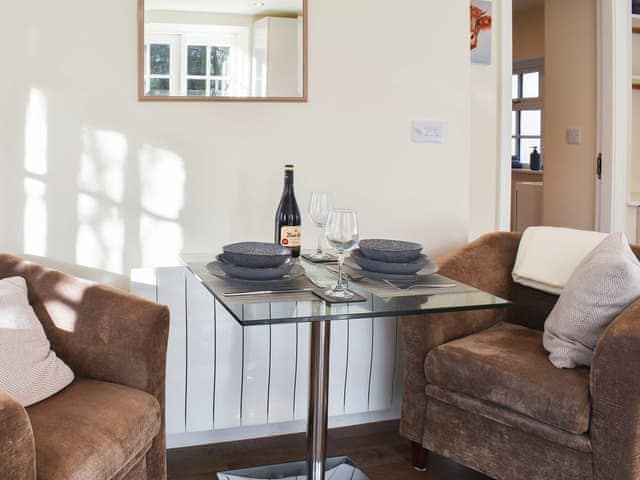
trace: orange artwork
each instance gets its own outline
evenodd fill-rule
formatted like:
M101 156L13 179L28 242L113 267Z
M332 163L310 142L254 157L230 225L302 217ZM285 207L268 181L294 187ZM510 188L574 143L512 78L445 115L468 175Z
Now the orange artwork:
M471 3L470 10L470 48L472 52L472 62L477 63L491 64L491 29L492 25L491 2L476 0Z

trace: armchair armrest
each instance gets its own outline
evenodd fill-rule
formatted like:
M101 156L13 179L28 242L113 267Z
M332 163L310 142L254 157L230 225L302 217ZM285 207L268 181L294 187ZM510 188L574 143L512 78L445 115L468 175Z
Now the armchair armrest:
M167 307L155 304L121 291L82 280L40 266L9 255L0 255L0 278L11 276L21 276L26 279L29 290L30 302L43 326L54 351L68 364L77 376L116 383L144 391L156 397L163 410L161 431L154 440L151 451L147 455L147 475L151 478L166 478L164 419L166 359L169 328L169 311Z
M426 357L433 348L453 340L481 331L506 318L506 310L498 311L481 311L404 317L399 320L404 356L403 401L400 428L400 432L411 441L422 443L424 428L426 401L425 393L426 381L424 366ZM435 261L440 267L440 273L448 277L504 298L508 297L512 282L511 274L517 251L520 235L512 233L492 233L484 236L451 254Z
M599 341L594 354L591 373L592 416L590 429L594 460L594 478L601 480L631 480L640 477L640 383L638 379L640 372L640 299L626 309L607 329Z
M0 391L0 478L16 480L35 480L36 476L35 459L35 446L33 433L27 412L20 404L4 392Z

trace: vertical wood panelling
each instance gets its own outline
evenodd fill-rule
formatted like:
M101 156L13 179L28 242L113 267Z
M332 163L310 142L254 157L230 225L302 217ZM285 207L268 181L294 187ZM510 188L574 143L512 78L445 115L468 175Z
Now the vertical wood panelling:
M131 292L136 295L153 302L157 302L157 286L156 269L133 269L131 272Z
M131 272L132 292L147 299L168 305L171 311L167 374L167 430L170 435L301 420L307 416L310 325L306 323L248 327L243 329L228 311L182 266L156 269L138 269ZM329 412L332 416L398 408L402 397L402 359L396 317L332 322L329 389ZM241 314L246 318L266 315L282 316L297 309L298 314L323 314L325 307L321 311L311 312L309 303L299 302L244 307ZM333 313L348 312L348 305L330 306Z
M268 418L269 372L270 350L270 335L269 326L256 326L244 329L244 363L242 397L242 425L254 425L267 424ZM245 305L243 312L245 318L254 318L270 314L268 305Z
M214 428L218 429L236 427L241 424L242 376L243 364L243 334L241 326L221 304L216 301L216 341L215 352L216 356L215 381Z
M186 304L187 318L187 365L186 430L190 432L213 430L214 375L215 357L215 339L214 335L215 321L215 306L213 297L193 275L187 274L187 300Z
M303 420L307 418L308 412L309 378L309 356L310 326L308 323L296 324L297 340L297 364L296 369L295 392L294 418L297 420ZM312 312L309 304L302 302L297 303L298 315L308 315Z
M347 372L345 392L345 414L365 412L368 411L370 374L372 363L372 319L357 319L349 321Z
M396 354L396 319L392 317L374 318L373 327L373 344L372 367L370 391L368 410L381 410L390 408L392 401L392 393L394 378L394 366Z
M348 341L348 321L331 321L330 356L329 383L329 415L340 415L344 414L344 393L346 377ZM333 312L342 312L346 313L348 310L348 305L335 305L331 307Z
M400 333L399 319L397 317L394 322L396 326L396 356L394 370L394 382L393 389L392 408L400 408L402 403L403 379L403 356L402 343Z
M186 410L186 346L187 330L186 317L185 278L186 268L164 268L157 271L157 295L158 303L167 305L170 310L170 339L167 352L166 393L166 426L168 434L185 432Z
M269 423L292 421L294 417L294 399L295 393L297 348L296 347L296 324L273 324L271 328L271 360L269 398ZM273 302L271 306L271 315L275 318L296 314L296 302Z

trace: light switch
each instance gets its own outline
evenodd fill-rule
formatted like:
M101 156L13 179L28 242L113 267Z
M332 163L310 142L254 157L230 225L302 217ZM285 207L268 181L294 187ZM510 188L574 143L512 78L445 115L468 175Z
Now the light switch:
M412 141L415 143L444 143L444 124L440 122L412 121Z
M567 128L566 134L567 140L567 144L581 144L581 128Z

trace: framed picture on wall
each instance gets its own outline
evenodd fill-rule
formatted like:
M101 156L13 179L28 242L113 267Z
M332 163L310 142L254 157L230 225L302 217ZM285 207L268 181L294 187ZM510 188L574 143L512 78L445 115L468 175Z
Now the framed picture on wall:
M492 3L484 0L472 0L470 8L470 39L471 59L472 63L484 64L488 65L491 64L492 36Z

